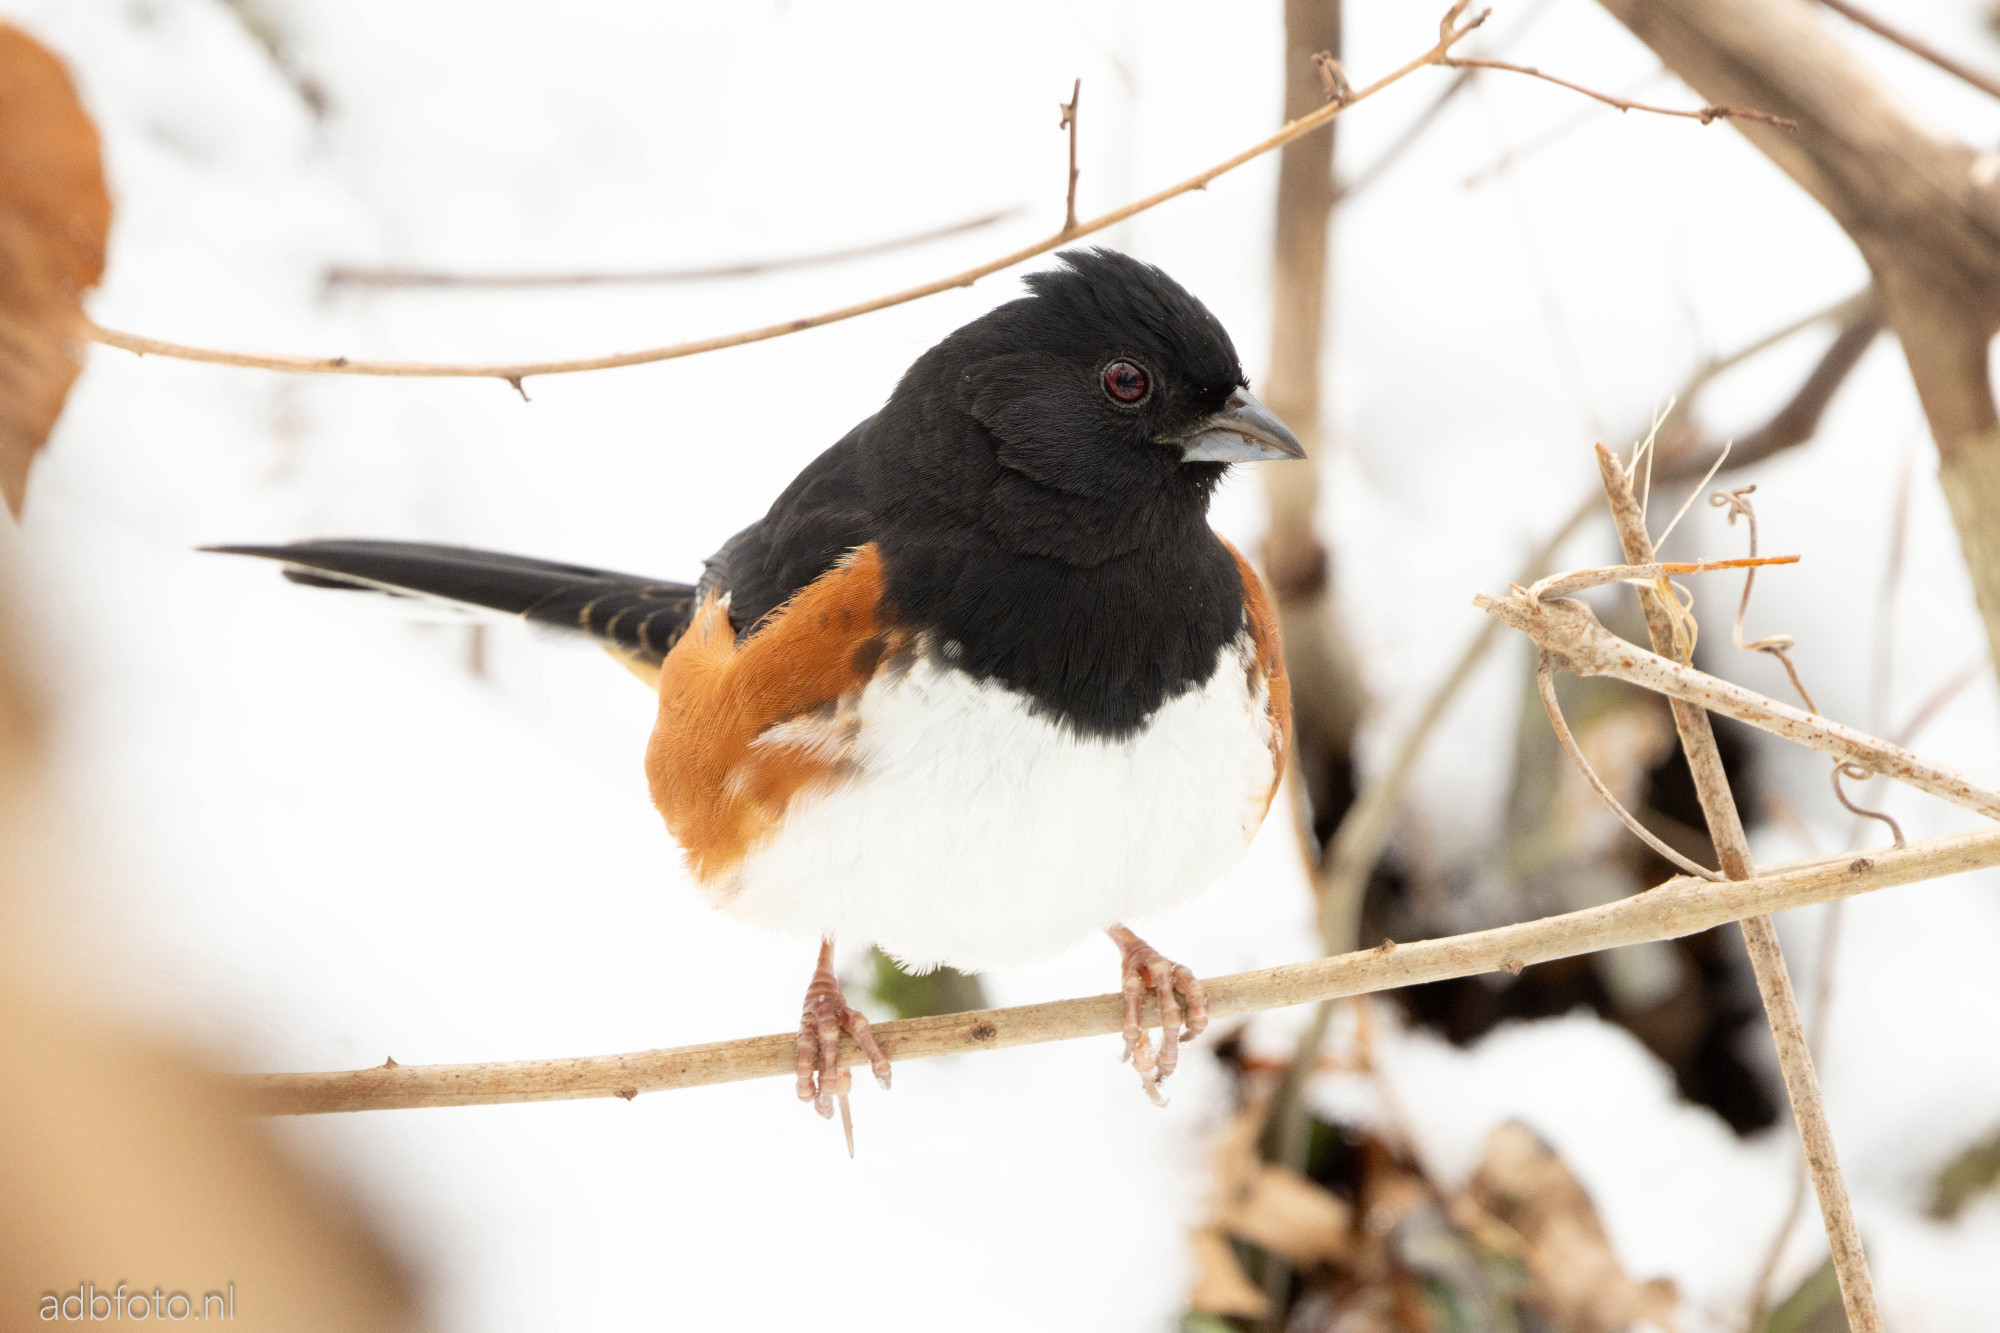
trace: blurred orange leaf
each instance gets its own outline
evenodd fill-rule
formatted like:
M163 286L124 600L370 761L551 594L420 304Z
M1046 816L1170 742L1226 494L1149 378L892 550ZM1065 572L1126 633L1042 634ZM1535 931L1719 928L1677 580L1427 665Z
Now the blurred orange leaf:
M76 329L81 296L102 277L111 210L97 132L60 60L18 28L0 23L0 493L17 516L24 497L29 467L53 428L80 367Z

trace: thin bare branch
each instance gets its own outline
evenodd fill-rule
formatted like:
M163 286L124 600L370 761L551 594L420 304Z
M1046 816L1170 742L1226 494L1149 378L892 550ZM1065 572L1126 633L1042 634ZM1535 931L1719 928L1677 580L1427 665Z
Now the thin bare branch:
M1991 96L2000 97L2000 79L1976 69L1914 36L1891 26L1845 0L1819 0L1825 6L1860 26L1945 71Z
M1346 102L1328 105L1291 122L1271 136L1178 183L987 262L934 281L812 315L727 334L635 351L590 357L514 362L430 362L238 352L181 344L110 329L85 319L80 337L131 352L220 365L299 373L428 378L493 378L516 385L532 376L578 373L655 363L782 337L905 304L979 281L1199 189L1241 166L1321 128L1347 109L1448 55L1452 47L1485 21L1484 12L1459 25L1463 3L1453 5L1436 46L1354 93Z
M1480 594L1473 604L1518 630L1559 659L1560 670L1622 679L1699 710L1718 713L1912 786L1986 817L2000 819L2000 794L1947 767L1927 760L1897 745L1783 703L1640 648L1608 632L1584 603L1568 599L1537 603L1520 593L1503 599Z
M1637 111L1665 116L1693 119L1705 125L1724 118L1753 120L1790 130L1798 129L1796 121L1755 109L1720 105L1707 105L1695 110L1670 108L1633 101L1595 90L1529 66L1480 57L1452 57L1438 62L1456 68L1476 68L1500 70L1530 76L1571 90L1623 111Z
M1074 81L1071 100L1058 106L1061 114L1058 128L1067 129L1069 162L1065 218L1062 235L1067 236L1075 232L1078 227L1076 204L1077 187L1080 173L1078 162L1078 106L1080 99L1080 76Z
M1742 920L1741 931L1765 1011L1804 1155L1808 1162L1850 1324L1859 1333L1880 1333L1880 1322L1871 1281L1789 974L1771 918L1762 914ZM1756 874L1746 835L1726 776L1705 702L1677 696L1673 702L1673 717L1719 864L1731 880L1748 880ZM1644 564L1654 558L1654 550L1626 472L1601 444L1596 451L1600 474L1627 561ZM1655 654L1647 654L1628 643L1618 659L1646 657L1679 673L1702 676L1691 667L1656 656L1679 641L1681 629L1668 614L1660 588L1638 588ZM1986 793L1985 805L2000 813L2000 794ZM1570 601L1535 606L1573 608L1589 614L1578 602ZM1793 716L1819 722L1810 715L1787 709ZM1928 778L1943 771L1924 764Z
M1785 910L2000 864L2000 829L1931 839L1908 848L1780 867L1754 879L1720 883L1681 878L1599 907L1487 931L1378 948L1204 981L1212 1017L1222 1018L1481 973L1516 972L1527 965L1646 941L1694 934L1752 914ZM794 1074L795 1032L680 1048L596 1057L463 1065L394 1065L332 1073L239 1075L233 1080L261 1114L294 1114L638 1096L644 1092ZM885 1052L900 1061L1119 1033L1125 1020L1123 996L1110 994L1028 1006L888 1022L873 1029ZM840 1053L844 1067L866 1062L866 1057L848 1040Z
M604 285L662 285L738 278L818 267L882 255L987 228L1025 213L1025 205L983 214L948 225L861 245L780 258L670 269L615 271L580 271L565 273L481 274L385 267L335 266L326 271L322 280L327 287L497 289L520 289Z

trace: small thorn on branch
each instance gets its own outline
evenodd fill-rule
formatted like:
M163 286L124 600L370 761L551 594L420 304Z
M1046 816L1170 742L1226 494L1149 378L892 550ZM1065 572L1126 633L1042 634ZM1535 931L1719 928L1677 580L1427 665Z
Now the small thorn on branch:
M1058 127L1068 131L1069 166L1065 218L1062 234L1067 235L1077 229L1079 222L1076 207L1077 186L1079 177L1077 111L1080 98L1080 76L1073 83L1072 98L1066 103L1059 104L1061 115Z
M503 375L502 378L513 387L520 396L523 402L527 403L532 401L525 391L523 381L525 377L520 375Z
M1328 51L1321 51L1312 56L1313 65L1320 78L1327 102L1345 105L1352 95L1353 89L1338 59Z

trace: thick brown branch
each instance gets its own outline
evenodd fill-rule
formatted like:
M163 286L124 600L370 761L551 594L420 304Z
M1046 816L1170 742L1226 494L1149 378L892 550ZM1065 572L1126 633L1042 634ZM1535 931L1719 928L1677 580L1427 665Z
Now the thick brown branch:
M1713 883L1682 878L1607 905L1522 924L1447 938L1380 947L1333 957L1204 981L1212 1017L1226 1017L1463 976L1520 969L1532 964L1650 940L1682 937L1751 915L1785 910L2000 864L2000 830L1926 840L1903 849L1801 862L1746 881ZM466 1065L394 1065L332 1073L241 1075L234 1080L261 1114L299 1114L615 1097L793 1073L796 1034L780 1034L697 1046L599 1057ZM1117 1033L1123 1028L1123 997L1104 995L1022 1007L882 1023L873 1032L892 1059L901 1061ZM842 1046L843 1065L866 1061L850 1041Z
M337 266L327 269L322 281L329 287L511 289L578 286L670 284L736 278L817 267L877 256L982 229L1020 215L1026 208L1017 206L924 231L862 245L773 259L670 269L527 274L481 274L383 267Z

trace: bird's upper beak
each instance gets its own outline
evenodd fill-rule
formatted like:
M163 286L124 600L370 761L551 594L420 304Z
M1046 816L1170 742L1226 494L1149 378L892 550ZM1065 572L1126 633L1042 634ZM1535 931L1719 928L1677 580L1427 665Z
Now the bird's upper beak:
M1222 410L1201 421L1185 433L1161 439L1161 443L1181 446L1183 461L1228 462L1303 459L1306 452L1297 438L1276 415L1246 390L1239 388L1232 393Z

